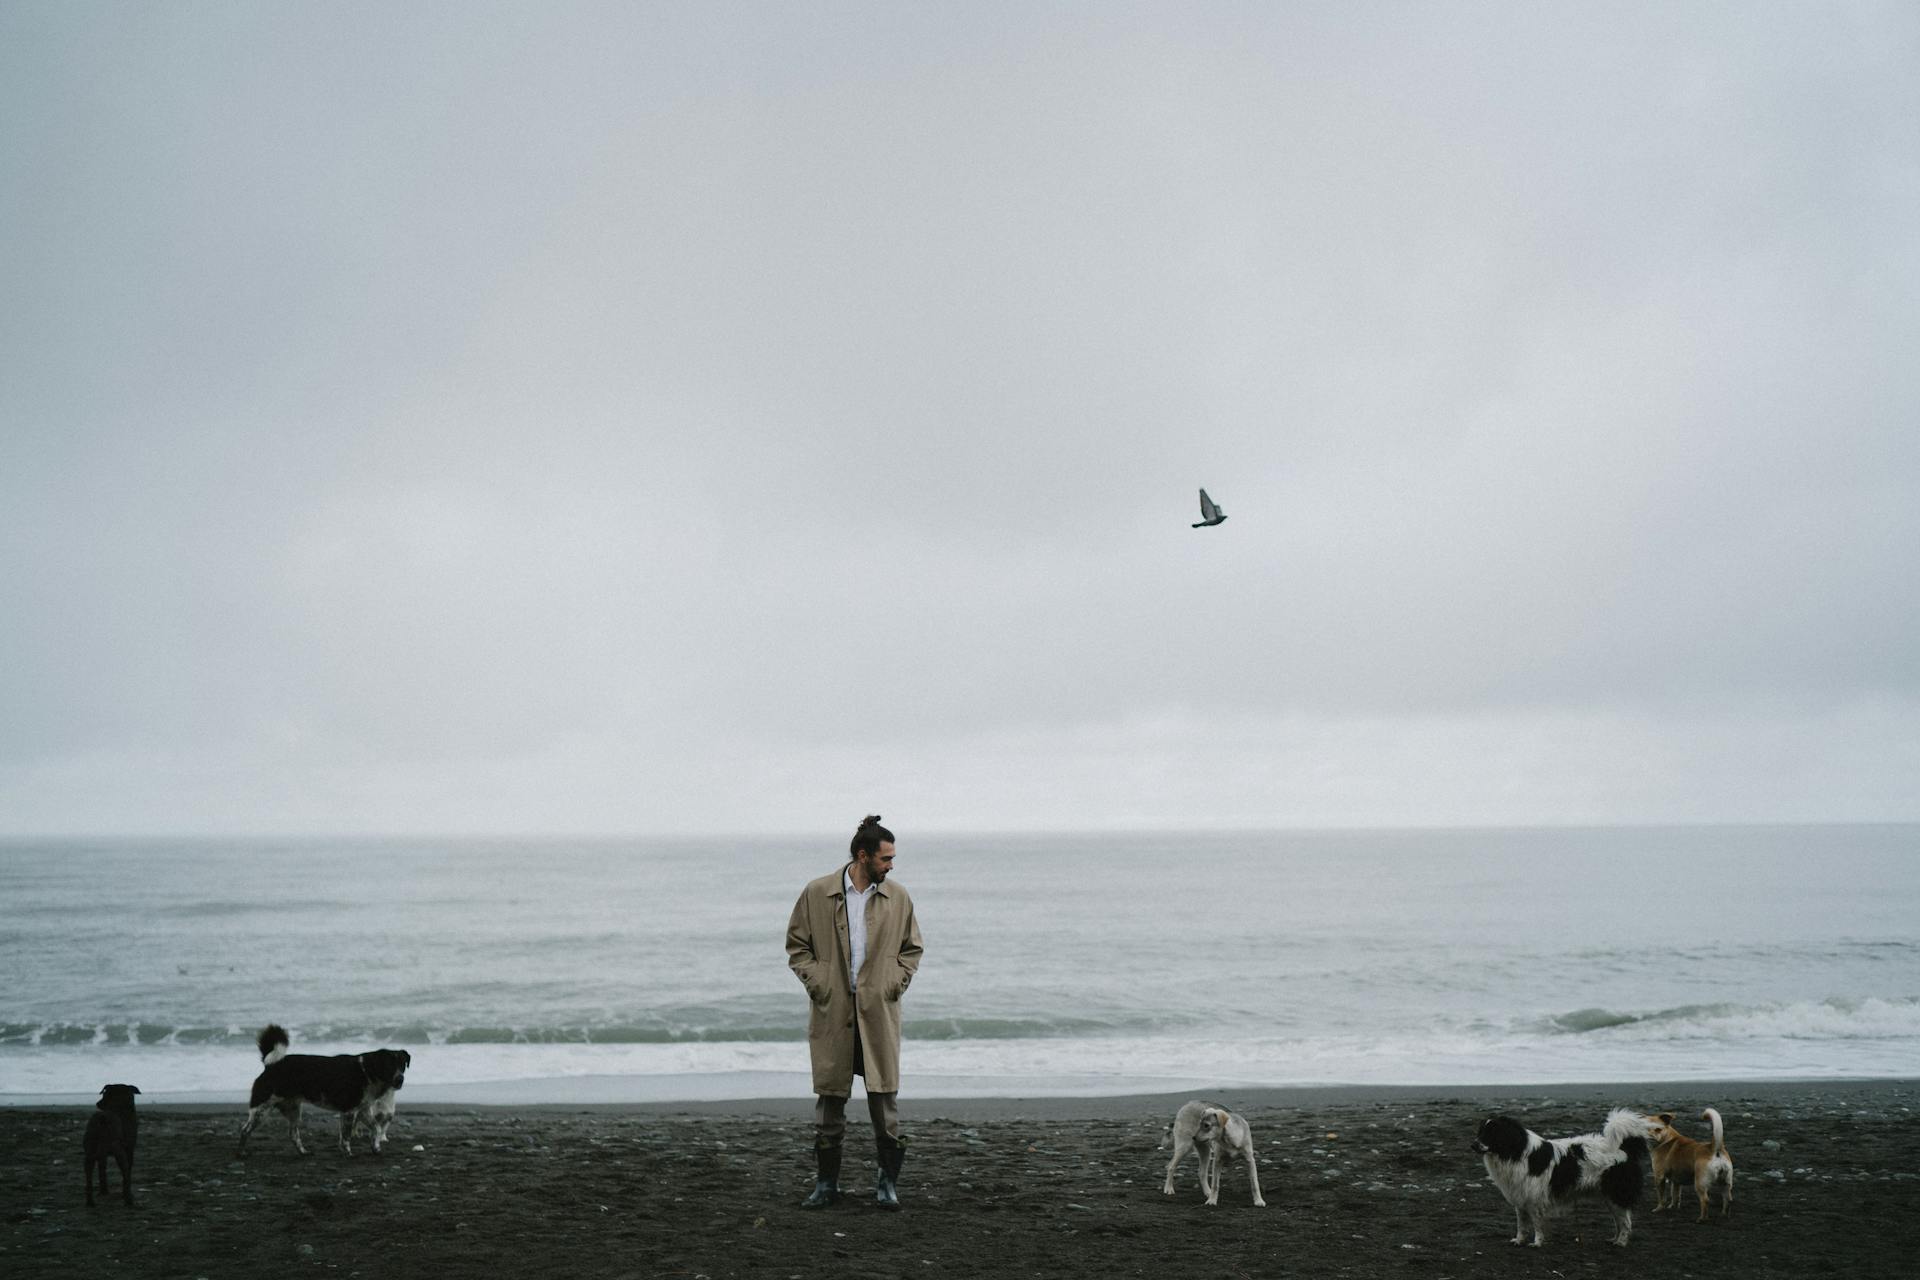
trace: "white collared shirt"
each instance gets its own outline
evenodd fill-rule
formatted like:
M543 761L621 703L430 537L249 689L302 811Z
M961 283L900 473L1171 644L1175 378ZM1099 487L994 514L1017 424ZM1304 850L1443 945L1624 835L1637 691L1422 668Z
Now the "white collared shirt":
M870 882L865 892L854 889L849 870L842 873L849 933L850 987L857 992L858 974L864 961L866 945L865 910L869 899L878 887Z

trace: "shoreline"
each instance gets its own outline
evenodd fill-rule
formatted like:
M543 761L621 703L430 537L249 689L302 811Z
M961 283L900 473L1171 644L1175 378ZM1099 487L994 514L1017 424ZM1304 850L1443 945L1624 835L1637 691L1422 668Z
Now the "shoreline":
M1536 1098L1546 1105L1590 1099L1621 1099L1616 1105L1635 1105L1631 1099L1686 1096L1737 1096L1768 1104L1809 1096L1870 1099L1920 1090L1920 1077L1861 1076L1754 1079L1398 1084L1361 1083L1239 1086L1217 1083L1110 1093L1051 1092L918 1094L910 1077L899 1097L903 1115L913 1110L958 1119L1005 1120L1035 1112L1058 1118L1096 1118L1142 1110L1173 1109L1188 1098L1204 1096L1235 1109L1305 1109L1428 1100L1483 1102ZM812 1093L703 1098L599 1097L591 1090L570 1098L517 1098L511 1081L474 1086L476 1097L415 1099L404 1089L399 1100L405 1111L418 1114L469 1114L479 1112L592 1113L663 1116L698 1115L742 1117L784 1116L798 1109L811 1114ZM225 1114L246 1108L243 1097L235 1095L140 1098L140 1113ZM91 1111L94 1095L0 1096L0 1112ZM863 1088L855 1086L852 1111L862 1111Z

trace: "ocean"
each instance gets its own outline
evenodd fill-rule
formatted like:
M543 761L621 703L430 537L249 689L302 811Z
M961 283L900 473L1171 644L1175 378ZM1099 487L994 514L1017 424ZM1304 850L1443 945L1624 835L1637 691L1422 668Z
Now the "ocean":
M901 835L894 877L913 891L928 951L905 1005L904 1092L924 1097L1090 1094L1330 1083L1477 1084L1920 1076L1920 825L953 836ZM252 1038L270 1020L289 1027L298 1052L410 1048L409 1101L678 1100L808 1096L804 993L784 965L784 923L802 884L843 862L844 837L721 840L17 840L0 843L0 1104L88 1100L109 1080L139 1084L147 1101L241 1101L259 1065Z

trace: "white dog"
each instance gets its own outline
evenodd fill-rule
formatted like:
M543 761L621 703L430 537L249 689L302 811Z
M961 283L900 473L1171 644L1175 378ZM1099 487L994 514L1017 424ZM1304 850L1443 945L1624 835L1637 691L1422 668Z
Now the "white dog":
M1220 1167L1223 1148L1244 1157L1252 1185L1252 1204L1265 1207L1261 1193L1250 1128L1244 1119L1217 1105L1197 1100L1182 1105L1167 1133L1173 1144L1173 1155L1168 1164L1163 1194L1174 1196L1173 1174L1176 1168L1190 1151L1197 1155L1200 1165L1200 1181L1207 1205L1217 1205L1220 1186ZM1162 1147L1167 1146L1167 1138L1163 1138Z

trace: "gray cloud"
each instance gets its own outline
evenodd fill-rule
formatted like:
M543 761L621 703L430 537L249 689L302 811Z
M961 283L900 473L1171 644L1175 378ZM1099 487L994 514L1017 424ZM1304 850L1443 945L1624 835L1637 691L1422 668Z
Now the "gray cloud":
M10 6L0 30L0 594L0 822L12 829L664 829L811 825L891 795L945 826L1908 817L1919 688L1916 326L1915 17L1899 5L1778 10L1168 6L1081 10L581 6L538 15L501 6L181 12L117 6ZM1231 513L1220 530L1187 530L1200 483Z

